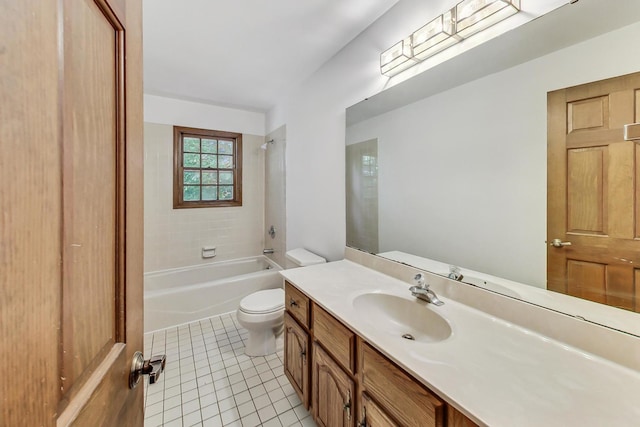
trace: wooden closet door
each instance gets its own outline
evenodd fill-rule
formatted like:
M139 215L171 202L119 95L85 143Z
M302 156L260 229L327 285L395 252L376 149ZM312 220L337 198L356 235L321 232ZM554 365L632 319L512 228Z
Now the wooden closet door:
M0 425L72 425L141 426L143 422L142 386L130 391L128 378L134 352L142 349L142 165L141 4L140 0L30 0L18 1L1 1L0 28L0 94L2 113L0 175L4 184L0 193L3 208L2 247L0 331L3 337L0 357L8 364L0 390Z
M637 105L640 98L640 73L629 75L556 91L548 94L548 289L633 311L640 311L639 293L637 288L640 278L640 240L639 199L640 189L638 185L640 152L637 142L624 140L624 125L640 121ZM571 244L557 247L551 245L554 239Z

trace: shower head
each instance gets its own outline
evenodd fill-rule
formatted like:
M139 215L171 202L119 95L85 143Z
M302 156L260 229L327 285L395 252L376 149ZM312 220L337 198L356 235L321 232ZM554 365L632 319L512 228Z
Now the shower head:
M275 141L272 139L259 146L263 150L267 150L269 144L273 144Z

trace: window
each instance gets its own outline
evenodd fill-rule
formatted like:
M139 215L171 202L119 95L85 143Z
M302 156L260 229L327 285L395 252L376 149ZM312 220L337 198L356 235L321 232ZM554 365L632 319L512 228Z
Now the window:
M242 135L237 133L181 127L174 126L174 209L183 208L242 206Z

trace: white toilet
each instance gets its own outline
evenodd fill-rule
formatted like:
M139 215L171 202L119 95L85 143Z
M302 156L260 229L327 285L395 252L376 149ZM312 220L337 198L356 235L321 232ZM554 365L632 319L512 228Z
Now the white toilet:
M237 320L249 333L244 353L249 356L263 356L274 353L281 347L284 318L284 302L285 294L282 288L258 291L243 298L237 311ZM325 259L304 249L300 248L286 253L286 257L294 266L299 267L325 263Z

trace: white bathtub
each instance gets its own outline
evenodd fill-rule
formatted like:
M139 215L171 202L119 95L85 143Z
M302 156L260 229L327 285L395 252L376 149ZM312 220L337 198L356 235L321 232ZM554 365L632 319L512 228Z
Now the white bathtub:
M236 310L242 297L259 290L283 287L283 280L278 272L282 268L264 256L258 256L206 264L202 265L151 272L144 275L144 331L148 332L173 326Z

